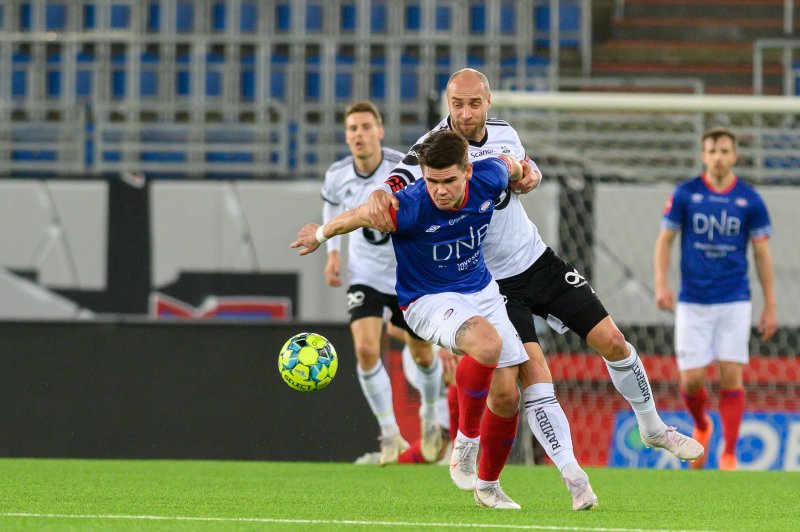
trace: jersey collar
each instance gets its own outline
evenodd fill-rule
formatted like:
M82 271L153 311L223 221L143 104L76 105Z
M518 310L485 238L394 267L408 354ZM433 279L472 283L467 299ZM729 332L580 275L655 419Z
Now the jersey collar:
M710 191L715 194L719 194L721 195L726 194L734 188L738 181L738 177L734 175L732 182L726 187L720 190L716 190L713 185L708 179L704 173L701 175L701 179L705 187Z
M484 125L485 133L483 137L480 141L476 141L468 140L468 145L475 147L482 147L488 140L488 127ZM451 124L451 118L448 114L447 121L447 125L450 130L454 131L454 130Z

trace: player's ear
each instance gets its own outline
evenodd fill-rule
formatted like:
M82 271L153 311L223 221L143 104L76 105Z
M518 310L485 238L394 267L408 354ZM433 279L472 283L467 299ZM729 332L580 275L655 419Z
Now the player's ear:
M378 137L380 141L383 141L385 136L385 131L383 127L381 125L378 129Z
M465 172L465 179L467 180L471 179L472 175L473 166L472 163L468 163Z

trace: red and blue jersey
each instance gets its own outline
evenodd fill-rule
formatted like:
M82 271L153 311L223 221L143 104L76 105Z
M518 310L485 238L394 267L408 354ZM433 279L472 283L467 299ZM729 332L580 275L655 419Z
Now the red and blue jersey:
M473 163L472 178L467 182L463 206L453 210L440 210L430 197L424 180L418 180L396 193L400 203L399 211L392 210L396 231L391 235L397 261L397 275L396 288L399 305L404 308L423 295L447 292L474 293L486 287L492 278L484 263L482 247L492 215L495 199L508 187L509 167L503 159L491 158Z
M753 187L736 178L725 190L715 191L707 182L704 176L699 176L679 185L667 205L661 227L681 233L681 287L678 300L689 303L711 304L750 300L750 291L748 279L747 247L749 240L769 239L772 229L767 209L761 197Z

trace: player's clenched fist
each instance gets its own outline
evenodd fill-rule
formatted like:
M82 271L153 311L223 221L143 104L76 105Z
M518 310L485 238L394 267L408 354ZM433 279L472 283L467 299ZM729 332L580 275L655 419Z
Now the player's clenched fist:
M393 195L381 190L375 190L370 195L368 199L368 215L370 223L377 229L383 232L390 232L395 230L394 223L391 217L389 208L392 207L397 211L400 207L398 199Z

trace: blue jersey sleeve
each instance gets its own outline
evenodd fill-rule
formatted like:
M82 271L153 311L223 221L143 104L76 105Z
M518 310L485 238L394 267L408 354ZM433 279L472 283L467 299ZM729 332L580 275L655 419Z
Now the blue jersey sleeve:
M768 238L772 233L771 223L765 203L759 194L755 193L752 198L751 208L749 212L749 238L756 239Z
M682 187L677 187L672 196L667 202L661 224L663 228L677 232L681 231L686 215L686 202L687 196Z
M484 179L487 192L495 197L500 195L508 186L510 174L510 168L507 162L500 158L493 157L481 160L473 162L473 178L479 176Z

